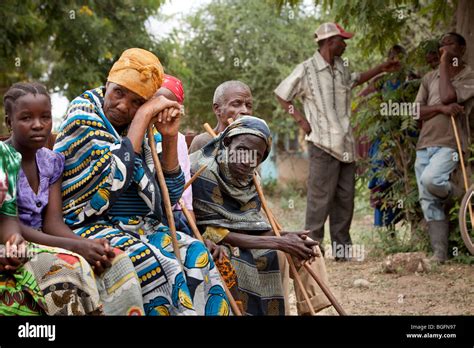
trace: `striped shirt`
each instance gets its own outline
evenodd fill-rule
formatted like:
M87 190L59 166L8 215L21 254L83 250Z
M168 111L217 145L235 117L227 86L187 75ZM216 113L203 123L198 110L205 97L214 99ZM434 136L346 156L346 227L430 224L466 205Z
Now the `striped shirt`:
M350 122L351 108L351 90L361 75L357 73L350 73L343 60L339 57L335 57L334 67L327 63L317 50L313 57L298 65L293 71L274 91L277 96L286 101L291 101L298 97L302 99L305 115L312 128L311 134L306 135L306 140L343 162L349 163L355 161L355 143Z

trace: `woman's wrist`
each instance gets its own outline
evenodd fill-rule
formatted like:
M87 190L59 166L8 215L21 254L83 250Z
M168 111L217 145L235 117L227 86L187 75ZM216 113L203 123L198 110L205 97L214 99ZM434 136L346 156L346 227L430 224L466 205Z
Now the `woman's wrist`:
M174 167L175 168L170 169L163 167L162 169L164 174L169 176L171 175L175 175L180 173L181 171L181 167L179 163Z
M145 126L145 130L147 129L150 122L152 118L147 110L138 110L132 120L132 124L135 122Z
M166 140L167 143L172 142L176 142L177 144L178 138L178 133L172 135L166 134L168 135L162 135L163 141L164 144Z
M162 167L163 171L168 173L178 171L180 167L178 159L178 153L177 149L178 139L178 134L174 135L162 135L162 152L163 150L162 159Z
M70 239L66 241L62 244L65 244L61 247L68 250L69 250L73 252L78 253L78 247L79 245L78 240L74 239Z
M271 237L264 237L267 238L271 238L270 240L271 244L271 248L270 249L278 250L282 250L280 248L281 237L273 236Z

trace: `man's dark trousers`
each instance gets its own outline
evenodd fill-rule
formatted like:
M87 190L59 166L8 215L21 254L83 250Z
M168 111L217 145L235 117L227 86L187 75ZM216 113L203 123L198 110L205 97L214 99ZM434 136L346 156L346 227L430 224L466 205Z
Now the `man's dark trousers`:
M309 160L309 171L307 201L306 220L306 230L310 230L310 237L313 239L322 243L324 236L324 223L329 215L329 219L330 233L332 245L333 255L339 259L343 259L351 257L351 255L337 253L337 250L349 250L351 243L351 238L349 233L354 207L355 181L355 162L349 163L342 162L316 146L312 142L308 142Z

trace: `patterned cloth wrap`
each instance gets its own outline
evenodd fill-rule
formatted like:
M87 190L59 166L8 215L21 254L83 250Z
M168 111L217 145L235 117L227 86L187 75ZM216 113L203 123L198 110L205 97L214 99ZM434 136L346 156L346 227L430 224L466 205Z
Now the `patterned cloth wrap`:
M244 231L269 231L271 227L260 214L261 204L251 176L244 180L237 180L232 177L228 165L229 152L223 142L224 138L245 134L255 135L265 140L267 144L267 150L262 160L267 158L271 147L271 138L270 131L265 121L252 116L243 116L231 124L216 138L201 149L190 155L192 175L201 167L207 165L206 169L193 184L193 191L194 195L193 206L197 219L198 226L205 226L209 225Z
M66 222L76 234L86 238L106 238L115 247L125 252L133 263L141 285L146 315L230 315L230 307L215 265L204 244L182 233L177 231L181 260L177 259L173 251L171 234L167 226L161 224L163 213L160 189L155 177L153 160L147 137L143 141L141 154L136 154L126 133L119 134L104 114L103 106L105 87L85 92L71 102L56 141L55 150L65 156L65 170L63 178L63 210ZM170 195L171 204L175 204L183 192L184 176L182 172L175 175L164 175ZM159 153L161 152L161 135L155 131L153 136Z
M228 165L229 153L223 141L226 137L232 137L242 134L251 134L264 139L267 145L267 149L262 161L267 158L271 147L271 134L266 122L253 116L243 116L232 123L216 138L201 149L195 152L190 157L192 174L204 165L208 166L205 171L199 176L193 184L193 205L198 225L204 232L203 237L220 244L230 231L254 234L271 230L270 226L260 214L261 204L251 176L244 180L237 180L231 176ZM249 315L285 315L284 296L282 287L280 270L276 251L263 249L255 250L232 247L228 245L231 262L236 271L238 280L239 297L242 301L245 312Z

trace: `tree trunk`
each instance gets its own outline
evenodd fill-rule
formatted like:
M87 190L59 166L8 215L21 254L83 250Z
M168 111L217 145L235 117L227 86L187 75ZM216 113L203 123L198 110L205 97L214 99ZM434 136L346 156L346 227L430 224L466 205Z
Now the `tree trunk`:
M468 65L472 68L474 68L474 21L473 23L474 15L474 1L470 0L458 0L458 5L456 11L456 32L462 35L466 39L467 45L466 53L464 58Z
M5 122L4 110L3 103L3 98L9 87L5 87L1 82L0 85L0 137L4 136L8 134Z

